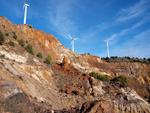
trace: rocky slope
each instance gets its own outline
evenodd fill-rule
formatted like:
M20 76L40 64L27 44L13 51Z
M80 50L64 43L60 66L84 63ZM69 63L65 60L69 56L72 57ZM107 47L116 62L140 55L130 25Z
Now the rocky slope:
M134 79L141 81L141 85L146 84L144 88L148 86L149 82L148 83L150 72L149 70L150 66L145 64L127 64L121 63L109 64L101 60L99 57L87 55L79 55L64 47L53 35L44 33L43 31L36 30L25 25L16 25L7 20L5 17L0 17L0 29L5 35L5 41L3 45L0 45L0 108L0 112L24 112L22 113L33 112L48 113L54 111L59 113L63 112L67 112L96 113L105 113L136 112L134 113L141 112L150 113L150 105L141 97L136 93L136 91L128 87L123 89L121 82L103 82L94 78L89 76L88 72L94 71L102 74L103 75L107 74L111 78L115 77L116 75L123 74L129 78ZM35 55L30 54L22 47L18 43L18 39L23 39L29 43L33 46ZM53 61L51 65L43 63L44 59L48 55L52 56ZM43 59L38 58L36 55L39 51L42 53L44 57ZM9 46L8 43L10 40L14 42L16 46ZM14 31L18 38L16 41L13 37ZM129 79L129 83L133 85L133 89L135 84ZM148 91L144 91L147 92L147 97L150 93ZM7 32L10 35L6 35ZM140 85L140 83L136 83L136 84ZM139 88L140 92L142 90Z

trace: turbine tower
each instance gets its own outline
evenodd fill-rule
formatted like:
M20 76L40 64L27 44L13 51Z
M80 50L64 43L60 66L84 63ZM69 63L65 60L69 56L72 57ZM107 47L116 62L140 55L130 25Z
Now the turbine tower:
M128 57L130 57L130 49L128 47Z
M27 7L29 7L29 5L24 2L25 11L24 16L24 24L26 24L26 17L27 11Z
M68 33L69 38L71 38L72 42L71 40L72 50L74 53L74 40L78 40L78 38L72 38Z
M108 45L109 41L112 41L110 40L105 40L105 41L107 44L107 53L109 59L109 49Z

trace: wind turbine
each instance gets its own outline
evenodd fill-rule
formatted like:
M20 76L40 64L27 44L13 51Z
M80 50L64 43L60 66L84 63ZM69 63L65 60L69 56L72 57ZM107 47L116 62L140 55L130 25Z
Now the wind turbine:
M72 42L71 40L72 50L74 53L74 40L78 40L78 38L72 38L68 33L69 38L71 38Z
M128 47L128 57L130 57L130 49Z
M110 40L105 40L105 41L107 44L107 53L109 59L109 49L108 45L109 41L112 41Z
M24 16L24 24L26 24L26 17L27 11L27 7L29 7L29 5L24 2L25 11Z

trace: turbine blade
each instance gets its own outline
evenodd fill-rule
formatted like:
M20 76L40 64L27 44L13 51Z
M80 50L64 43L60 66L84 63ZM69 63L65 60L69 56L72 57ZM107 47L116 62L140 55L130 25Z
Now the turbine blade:
M73 39L70 44L71 46L73 43Z
M69 34L68 35L70 39L73 39Z
M24 0L23 9L24 11L25 6L25 2Z
M78 38L73 38L73 40L78 40Z

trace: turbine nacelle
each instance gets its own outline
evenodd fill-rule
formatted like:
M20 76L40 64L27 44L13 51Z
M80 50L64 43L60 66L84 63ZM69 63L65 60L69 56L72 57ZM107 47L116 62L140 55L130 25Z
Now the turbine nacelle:
M29 7L29 5L27 4L25 4L23 5Z

